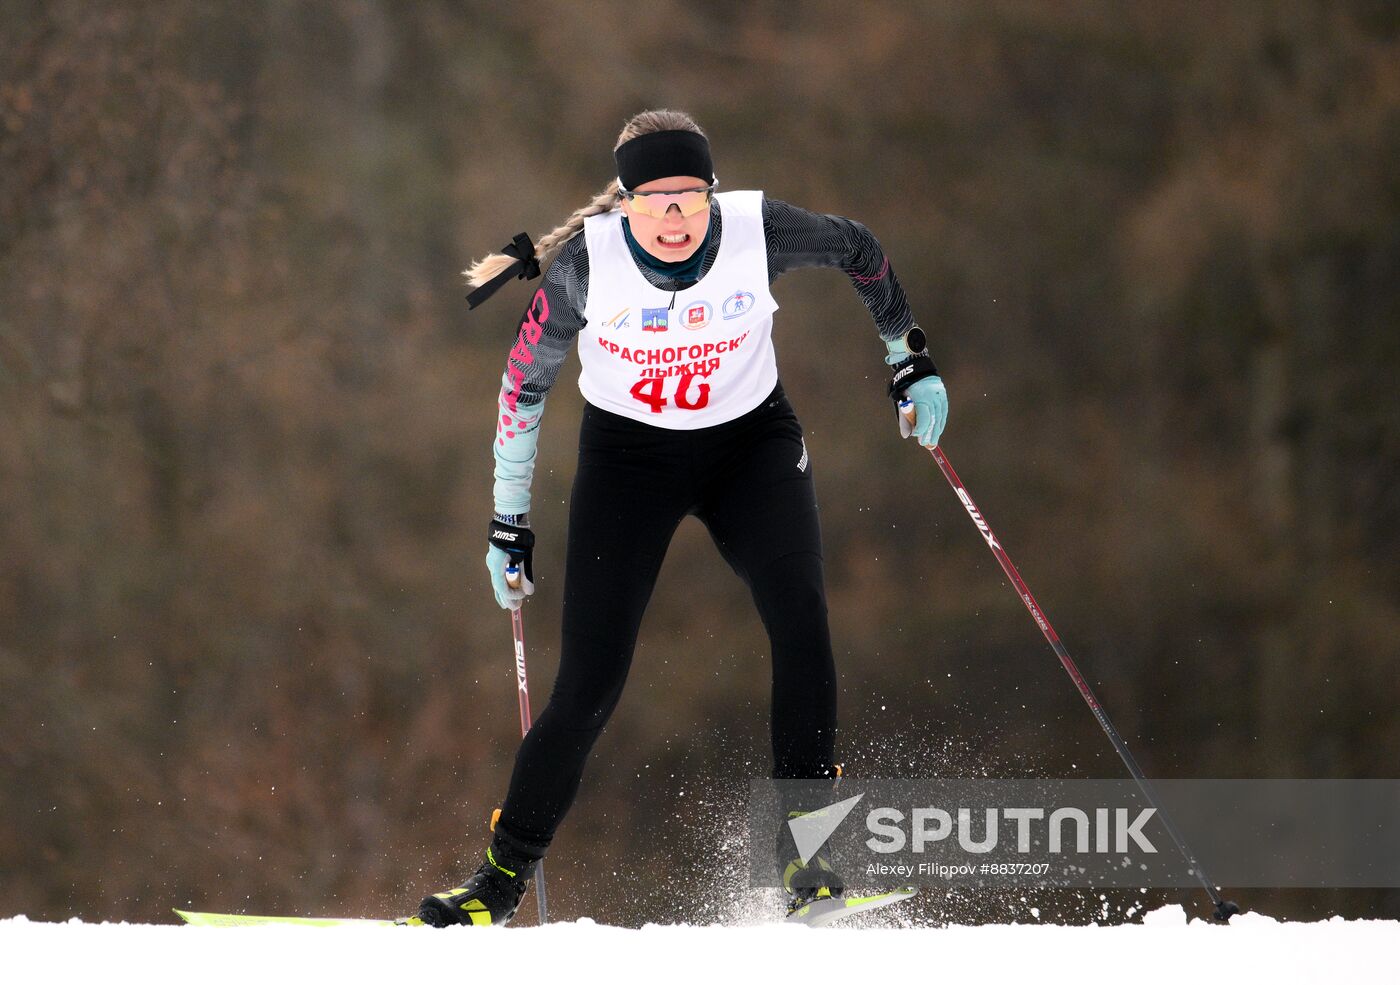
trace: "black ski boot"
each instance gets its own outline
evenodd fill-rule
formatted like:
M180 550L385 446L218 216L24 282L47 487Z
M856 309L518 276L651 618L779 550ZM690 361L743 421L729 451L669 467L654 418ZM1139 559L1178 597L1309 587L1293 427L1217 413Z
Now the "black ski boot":
M420 904L418 916L427 925L437 927L461 925L474 926L498 926L506 924L515 914L526 891L539 859L523 855L512 849L498 832L480 867L459 887L427 897Z
M788 895L788 916L815 900L843 896L845 883L830 863L825 847L803 862L788 824L784 819L778 834L778 865L782 875L783 886ZM800 818L810 812L796 810L788 812L788 819Z
M787 914L791 915L814 900L828 898L841 897L844 892L844 883L839 874L834 870L823 852L819 852L803 865L800 858L793 858L784 870L783 883L789 899Z

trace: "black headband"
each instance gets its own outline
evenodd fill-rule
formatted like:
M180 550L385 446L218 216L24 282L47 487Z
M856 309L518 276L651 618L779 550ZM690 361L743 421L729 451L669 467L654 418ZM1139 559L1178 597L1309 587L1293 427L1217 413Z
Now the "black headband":
M645 183L660 178L679 176L695 176L707 182L713 181L714 172L708 140L700 134L685 130L667 130L640 135L618 146L614 153L619 180L625 189L632 190Z

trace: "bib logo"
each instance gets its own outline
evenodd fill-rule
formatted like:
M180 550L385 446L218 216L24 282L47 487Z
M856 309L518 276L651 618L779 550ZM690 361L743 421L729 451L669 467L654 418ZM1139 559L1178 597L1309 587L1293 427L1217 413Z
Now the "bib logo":
M653 332L663 332L668 330L668 308L647 308L643 307L642 312L642 327L644 331Z
M725 300L722 307L722 312L724 320L729 320L745 315L753 306L755 301L753 293L741 290L736 292Z
M630 320L630 307L624 309L610 319L601 323L606 327L621 329L626 327Z
M700 301L686 307L683 316L683 326L689 330L698 330L707 326L712 319L712 307L708 302Z

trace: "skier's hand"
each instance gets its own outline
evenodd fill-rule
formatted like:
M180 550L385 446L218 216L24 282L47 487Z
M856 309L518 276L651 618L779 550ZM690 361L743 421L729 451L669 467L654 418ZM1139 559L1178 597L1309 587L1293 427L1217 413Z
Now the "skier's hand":
M518 609L525 597L534 594L532 563L534 535L530 528L512 525L493 519L489 529L490 546L486 559L496 600L503 609ZM512 587L507 578L507 567L516 567L516 586Z
M895 401L901 436L907 438L913 434L926 449L936 447L946 424L948 408L946 389L928 352L926 334L915 324L899 338L884 340L888 351L885 361L893 370L888 395Z
M902 438L915 436L920 444L927 448L936 447L946 424L948 412L948 400L945 386L939 376L927 376L910 385L904 392L903 399L898 406L898 419Z

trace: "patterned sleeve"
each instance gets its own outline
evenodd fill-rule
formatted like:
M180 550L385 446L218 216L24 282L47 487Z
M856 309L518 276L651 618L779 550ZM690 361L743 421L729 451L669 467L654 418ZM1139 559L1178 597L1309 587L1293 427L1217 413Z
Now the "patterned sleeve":
M515 343L508 357L501 393L501 405L513 412L519 407L532 407L542 402L555 382L559 371L576 337L583 327L588 277L588 259L585 237L580 233L566 243L545 272L542 285L535 292L521 317Z
M496 518L511 523L527 523L536 450L545 399L583 323L587 277L587 255L584 238L581 234L565 244L528 303L507 360L498 397L496 432L493 443L495 462L495 482L493 491Z
M814 213L782 201L764 198L764 228L767 244L770 282L788 270L804 267L835 267L845 271L876 324L882 339L887 341L899 338L915 324L907 299L881 246L872 233L861 223L839 216Z

